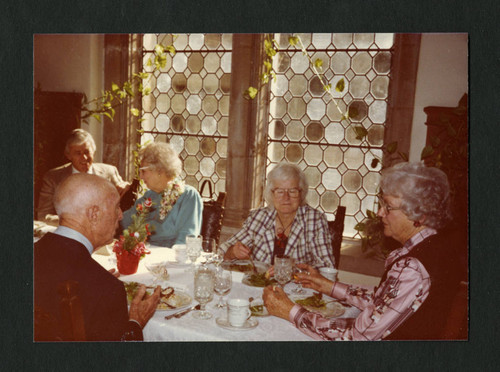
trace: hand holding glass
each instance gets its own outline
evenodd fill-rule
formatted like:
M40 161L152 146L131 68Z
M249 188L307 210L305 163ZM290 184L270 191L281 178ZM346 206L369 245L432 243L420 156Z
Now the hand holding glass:
M284 288L284 285L291 280L292 273L293 269L293 259L288 256L276 256L274 263L274 276L282 288Z

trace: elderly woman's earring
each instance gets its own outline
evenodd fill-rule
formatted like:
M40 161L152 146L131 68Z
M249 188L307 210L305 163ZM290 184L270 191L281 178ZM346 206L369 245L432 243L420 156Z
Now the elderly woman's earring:
M420 227L421 225L422 224L418 221L414 221L414 227Z

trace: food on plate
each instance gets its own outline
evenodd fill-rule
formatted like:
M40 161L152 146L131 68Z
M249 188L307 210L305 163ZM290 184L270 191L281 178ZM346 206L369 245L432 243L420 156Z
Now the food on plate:
M300 305L310 311L319 313L324 316L328 318L334 318L340 316L345 313L345 308L341 304L334 300L329 301L325 301L322 297L321 293L316 292L312 295L304 298L298 297L292 299L295 303Z
M269 285L276 284L277 282L274 278L270 279L266 274L268 274L265 272L263 273L255 274L248 275L244 278L243 283L256 287L264 287Z
M316 308L323 308L326 306L326 302L322 299L322 294L318 292L317 292L312 295L308 297L301 299L296 299L294 302L300 305L305 306Z
M176 290L172 287L168 287L166 288L162 288L160 294L160 301L157 307L157 310L162 310L175 309L184 306L188 305L191 301L191 297L185 293ZM125 282L124 284L127 294L127 299L129 303L132 301L135 296L140 285L140 283L134 282ZM153 294L155 287L146 287L147 294Z
M265 306L262 299L254 299L250 304L250 310L252 314L252 316L257 316L261 317L268 316L269 314L266 307Z
M252 265L250 264L242 264L235 263L227 265L228 270L242 272L247 272L252 270Z

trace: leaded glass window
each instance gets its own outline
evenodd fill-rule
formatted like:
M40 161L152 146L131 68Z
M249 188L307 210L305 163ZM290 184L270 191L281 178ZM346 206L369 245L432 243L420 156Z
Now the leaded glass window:
M215 193L225 192L225 184L230 86L232 34L144 34L143 39L143 62L145 72L154 72L148 83L152 93L143 97L143 114L141 143L156 140L170 142L179 153L183 163L183 175L187 183L199 189L203 180L210 179L215 186ZM147 62L153 55L154 47L158 44L175 46L176 54L171 58L167 58L167 65L159 71L147 66Z
M310 185L308 199L309 205L324 211L332 220L338 205L346 206L344 236L353 237L356 233L354 226L365 218L366 209L374 210L380 167L372 168L371 163L375 157L381 159L387 108L391 54L394 38L393 34L299 34L313 61L319 58L323 61L322 74L333 87L342 77L346 83L344 91L336 95L340 111L324 89L319 79L314 73L306 56L297 47L288 45L289 34L274 34L280 48L273 61L277 77L271 84L270 110L268 138L268 162L267 171L283 160L297 164L304 170ZM369 134L364 141L357 140L355 133L345 120L341 121L342 112L350 112L352 122L365 127Z

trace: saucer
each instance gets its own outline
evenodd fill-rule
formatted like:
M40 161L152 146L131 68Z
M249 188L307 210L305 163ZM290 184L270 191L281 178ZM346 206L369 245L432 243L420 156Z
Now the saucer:
M238 327L232 326L229 322L227 318L218 317L216 320L217 325L223 328L230 330L236 331L249 330L254 328L258 325L258 321L252 317L247 320L242 326Z

